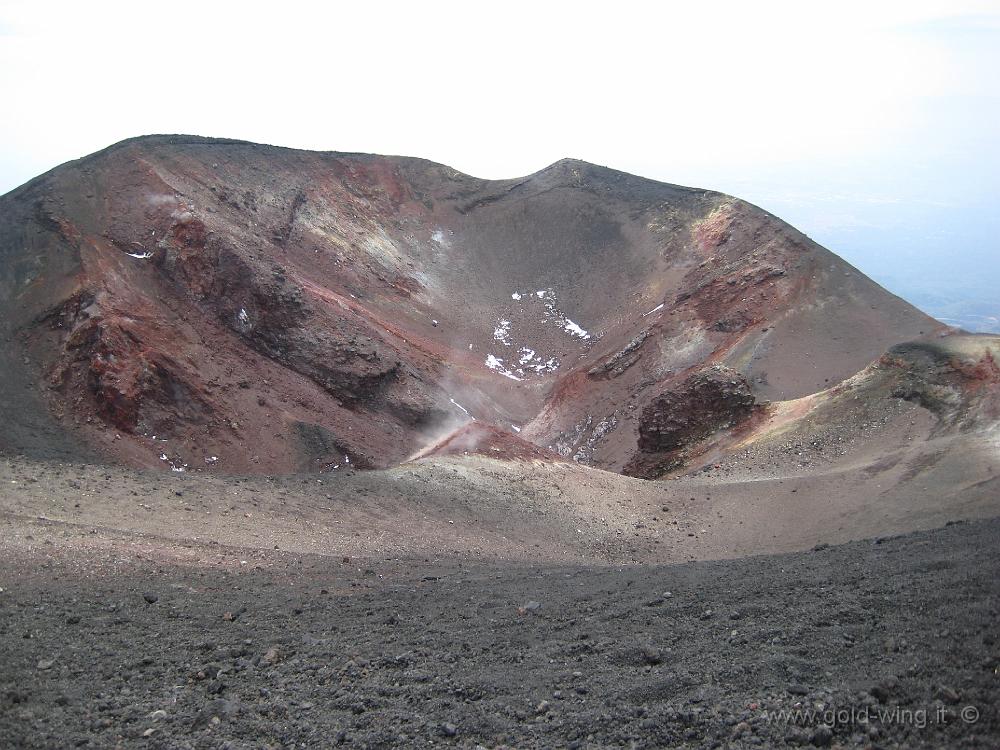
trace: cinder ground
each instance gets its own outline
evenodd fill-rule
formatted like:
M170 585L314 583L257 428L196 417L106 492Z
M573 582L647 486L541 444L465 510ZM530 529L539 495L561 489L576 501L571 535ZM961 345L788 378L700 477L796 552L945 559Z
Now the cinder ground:
M7 747L279 748L288 747L759 747L806 745L856 747L996 747L1000 739L1000 653L996 630L1000 574L1000 522L992 520L784 555L669 565L499 564L444 555L372 559L183 543L165 555L163 540L97 530L92 544L73 544L74 529L38 521L19 526L23 544L12 553L8 543L0 597L0 745Z

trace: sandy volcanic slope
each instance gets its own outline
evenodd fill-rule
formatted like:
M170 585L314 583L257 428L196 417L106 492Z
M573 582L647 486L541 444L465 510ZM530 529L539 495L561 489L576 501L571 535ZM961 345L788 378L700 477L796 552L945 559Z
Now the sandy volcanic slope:
M893 398L878 413L867 408L860 418L831 430L829 421L813 432L766 434L699 471L667 481L647 482L564 462L499 460L475 455L428 458L389 470L264 478L185 473L135 472L114 467L7 459L0 461L0 511L8 528L4 544L12 551L24 545L23 525L47 524L70 545L114 549L122 538L168 557L184 546L183 556L203 565L232 564L236 558L265 560L271 550L374 557L408 555L518 561L673 562L805 549L815 545L939 526L952 519L992 517L1000 512L1000 433L994 425L984 430L933 435L937 423L922 407Z
M0 198L0 310L3 314L4 372L38 390L29 403L7 398L11 415L0 433L3 445L37 455L65 455L75 445L132 465L263 473L318 470L351 461L360 466L393 466L472 418L592 466L620 471L635 457L643 410L661 394L704 366L722 363L747 380L758 400L798 398L852 376L895 343L931 334L938 325L772 215L730 196L655 182L569 159L522 179L485 182L418 159L299 151L186 136L135 138L53 171Z
M10 528L5 543L12 551L24 545L24 524L49 523L73 545L113 549L124 538L170 557L183 545L183 557L201 565L228 564L247 555L262 561L272 549L337 556L455 555L472 559L645 563L720 558L806 549L814 545L935 527L953 519L990 517L1000 512L1000 428L997 423L1000 382L993 357L997 337L951 337L937 343L899 346L874 365L836 387L796 401L773 404L747 428L702 445L693 467L664 481L648 482L553 458L541 450L517 460L501 458L517 438L496 428L448 437L433 455L387 470L358 471L346 465L333 472L272 477L229 477L201 469L166 473L9 457L0 459L0 512Z

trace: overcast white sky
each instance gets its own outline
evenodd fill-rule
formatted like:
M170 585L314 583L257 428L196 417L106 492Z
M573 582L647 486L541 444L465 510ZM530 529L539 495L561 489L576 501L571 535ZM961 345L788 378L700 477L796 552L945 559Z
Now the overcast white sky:
M127 137L149 133L197 133L314 149L421 155L481 177L511 177L535 171L566 155L662 180L725 190L769 208L899 291L961 283L971 274L992 293L1000 284L1000 222L1000 1L813 2L503 3L395 3L61 2L0 0L0 194L55 165Z

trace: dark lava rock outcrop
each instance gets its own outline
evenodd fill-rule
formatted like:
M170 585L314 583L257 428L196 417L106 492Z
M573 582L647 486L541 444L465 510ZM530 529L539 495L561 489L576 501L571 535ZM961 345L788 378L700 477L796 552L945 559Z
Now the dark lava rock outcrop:
M997 361L1000 351L1000 337L988 335L949 337L941 341L904 343L893 347L878 361L878 367L885 372L892 385L892 396L917 403L937 416L939 431L968 430L990 425L1000 420L1000 366Z
M719 430L738 426L753 415L757 405L749 382L737 372L725 366L717 365L691 375L678 386L658 394L644 409L639 420L639 451L624 469L624 473L645 478L654 478L684 463L686 449L697 444Z
M155 136L129 140L51 171L0 198L0 373L9 385L0 398L7 419L0 429L0 448L38 455L103 455L134 465L247 473L392 465L424 450L439 436L473 419L509 436L488 442L501 458L556 454L619 472L656 454L685 454L690 444L737 422L745 401L791 400L830 387L864 368L895 344L931 335L937 324L771 214L742 201L714 192L655 182L575 160L564 160L525 178L487 182L420 159L301 151L190 136ZM738 391L691 391L687 376L715 364L729 368ZM673 414L665 395L688 389L691 414Z

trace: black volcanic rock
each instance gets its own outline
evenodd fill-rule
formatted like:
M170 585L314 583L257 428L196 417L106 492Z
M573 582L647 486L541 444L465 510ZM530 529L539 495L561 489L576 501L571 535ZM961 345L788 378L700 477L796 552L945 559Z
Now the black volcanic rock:
M735 427L751 417L758 406L750 385L745 377L728 367L715 365L692 375L677 386L661 392L644 409L639 420L639 450L625 468L623 473L646 478L654 478L685 463L685 450L721 430Z
M745 377L730 368L718 365L692 375L677 388L666 391L656 396L642 412L639 429L639 448L645 452L674 451L703 438L714 431L737 423L751 414L756 402L750 386Z

